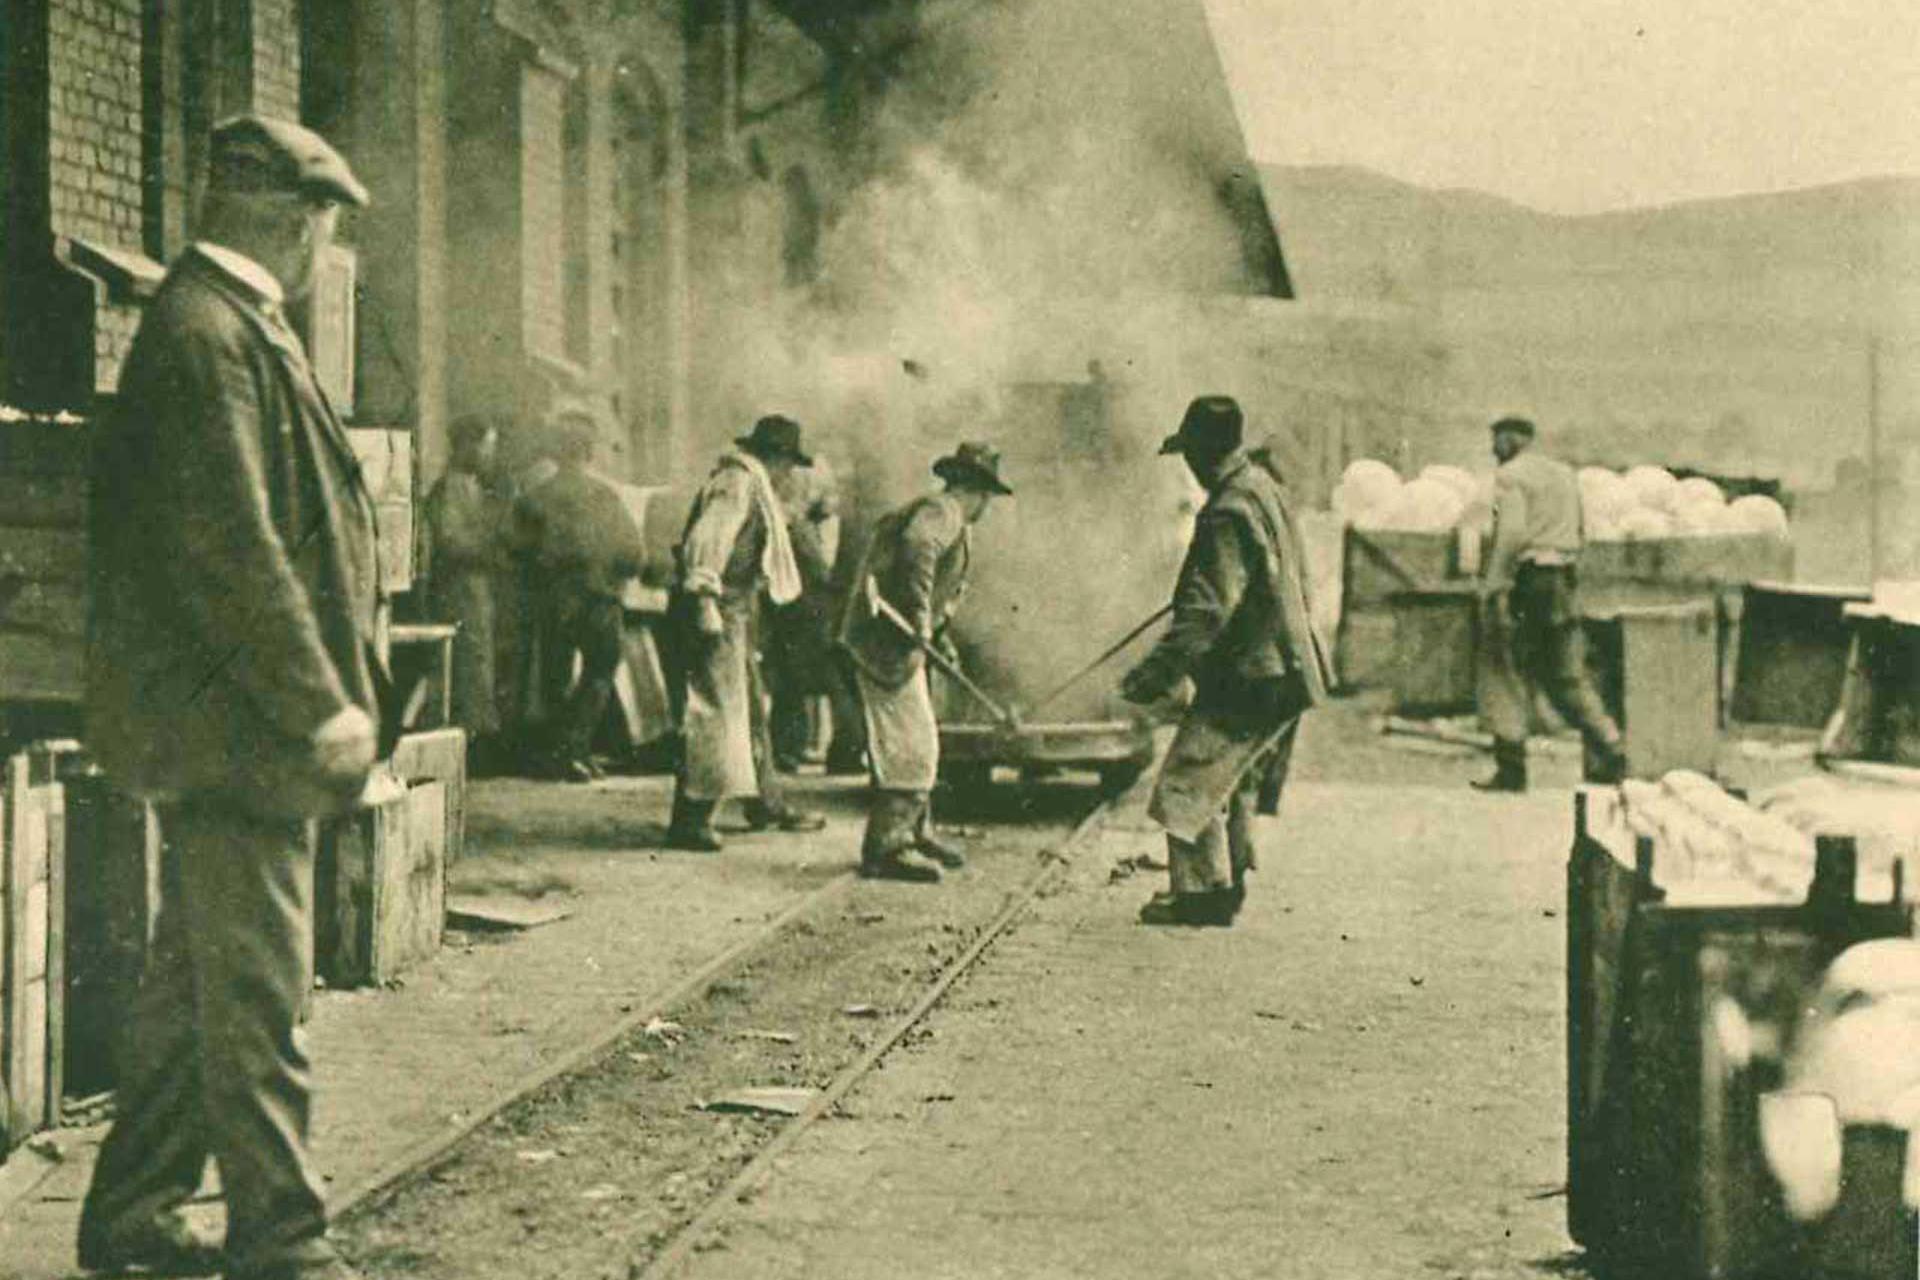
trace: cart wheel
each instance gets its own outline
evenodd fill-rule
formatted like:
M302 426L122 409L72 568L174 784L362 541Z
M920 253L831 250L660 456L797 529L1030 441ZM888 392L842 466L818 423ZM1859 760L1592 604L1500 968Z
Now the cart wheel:
M1101 790L1107 795L1117 796L1131 788L1145 772L1146 764L1137 760L1102 765L1099 772Z
M981 796L991 789L993 782L993 765L976 762L958 762L941 765L940 779L946 789L957 796Z

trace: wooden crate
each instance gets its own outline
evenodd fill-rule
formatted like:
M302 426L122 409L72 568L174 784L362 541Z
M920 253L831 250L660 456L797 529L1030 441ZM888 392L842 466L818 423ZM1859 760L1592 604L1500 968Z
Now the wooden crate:
M38 745L6 758L0 785L0 1084L5 1094L0 1112L0 1153L58 1121L62 1091L64 986L65 815L63 790L55 772L62 751Z
M1730 716L1740 723L1822 728L1840 704L1852 633L1844 613L1849 603L1864 603L1871 594L1863 589L1756 583L1746 587L1740 618Z
M446 787L444 847L448 864L456 862L464 855L468 737L463 729L451 727L403 735L396 746L391 763L394 774L410 784L436 780Z
M0 702L75 702L81 697L86 617L84 593L88 431L83 425L36 421L0 424Z
M430 780L407 786L388 800L321 826L316 863L316 970L334 988L385 984L438 950L444 929L449 789L445 782Z
M1859 941L1911 934L1914 911L1905 901L1863 901L1850 842L1823 840L1813 885L1804 904L1716 902L1694 906L1663 893L1655 879L1660 850L1627 829L1615 790L1588 786L1575 796L1575 837L1567 872L1567 1059L1569 1232L1599 1262L1601 1274L1635 1274L1682 1280L1758 1280L1791 1275L1838 1275L1911 1280L1914 1221L1900 1203L1897 1164L1889 1178L1886 1145L1861 1132L1848 1131L1848 1188L1842 1211L1810 1233L1786 1218L1759 1150L1758 1094L1777 1085L1778 1066L1763 1057L1731 1058L1717 1029L1724 1002L1737 1006L1762 1041L1779 1041L1837 953ZM1845 1248L1855 1269L1831 1271L1816 1264Z
M112 1088L117 1081L119 1033L130 1014L148 956L159 893L161 831L154 805L116 791L102 774L90 770L66 783L66 1005L64 1054L66 1087L80 1097Z
M1621 609L1608 617L1589 619L1586 626L1601 689L1625 736L1629 772L1635 777L1658 777L1675 768L1712 773L1718 756L1720 720L1720 670L1719 621L1712 603Z
M1393 597L1394 634L1392 683L1397 710L1407 714L1445 713L1472 709L1476 704L1477 680L1480 667L1480 635L1478 598L1471 587L1463 585L1449 590L1406 592Z

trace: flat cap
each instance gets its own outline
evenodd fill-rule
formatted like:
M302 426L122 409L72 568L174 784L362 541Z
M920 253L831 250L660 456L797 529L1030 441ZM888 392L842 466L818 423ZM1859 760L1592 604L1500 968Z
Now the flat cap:
M212 129L209 151L209 189L237 192L288 192L366 207L370 202L369 193L355 176L346 161L322 136L294 122L260 115L241 115L221 121Z

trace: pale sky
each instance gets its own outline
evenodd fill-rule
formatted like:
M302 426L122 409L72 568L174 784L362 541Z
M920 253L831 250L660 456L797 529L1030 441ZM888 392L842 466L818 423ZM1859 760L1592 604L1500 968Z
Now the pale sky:
M1889 173L1920 173L1920 0L1240 0L1206 0L1254 157L1265 162L1357 164L1424 185L1473 187L1551 211L1578 212L1794 187Z

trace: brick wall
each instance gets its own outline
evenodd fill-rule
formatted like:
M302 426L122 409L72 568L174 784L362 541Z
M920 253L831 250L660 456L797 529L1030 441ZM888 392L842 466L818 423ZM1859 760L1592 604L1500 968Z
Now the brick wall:
M49 13L51 210L54 234L82 239L101 246L138 251L142 242L141 0L54 0ZM101 390L113 387L139 315L131 308L103 305L97 318L95 337L95 386Z
M540 67L527 66L521 75L521 149L523 266L522 287L524 338L528 352L558 360L565 357L564 225L565 201L563 166L565 91L568 83L559 75Z
M292 120L300 119L300 78L301 54L298 0L252 0L253 68L253 108L262 113ZM338 3L338 0L319 0L323 3Z

